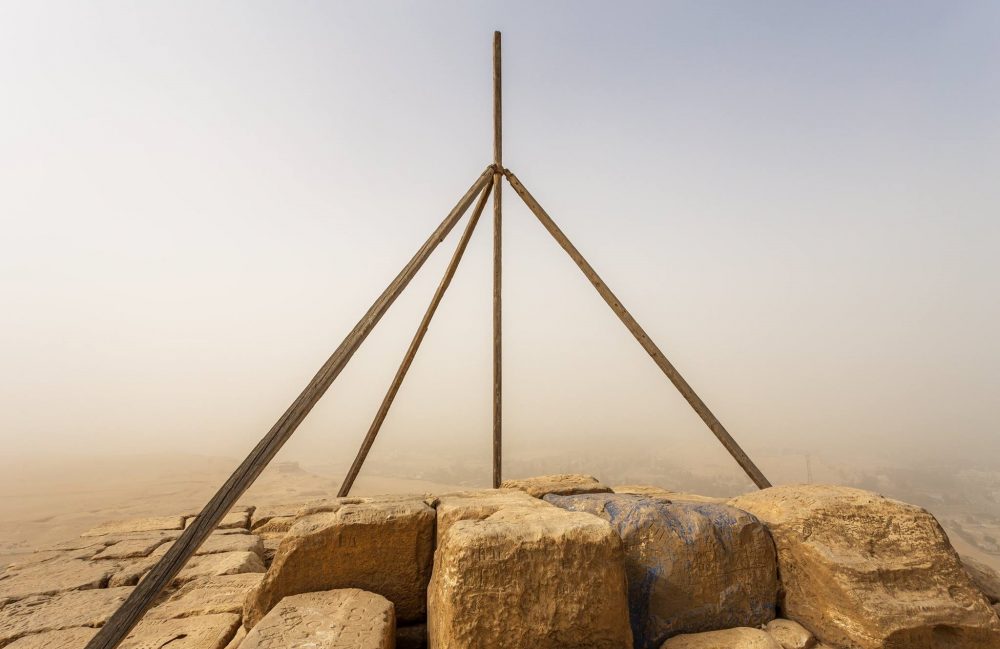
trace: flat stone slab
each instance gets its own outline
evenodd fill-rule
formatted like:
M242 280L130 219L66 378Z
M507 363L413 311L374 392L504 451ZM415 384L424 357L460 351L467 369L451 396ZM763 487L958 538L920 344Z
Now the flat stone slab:
M245 573L193 580L183 585L165 602L151 609L146 615L151 619L164 619L223 613L241 614L246 594L258 584L263 576L263 573Z
M33 595L53 594L58 592L96 588L106 585L113 572L115 567L104 562L92 562L76 559L63 559L59 558L32 564L16 569L9 569L0 580L0 601L21 599Z
M675 636L662 644L661 649L781 649L780 645L766 632L759 629L749 628L733 628L723 630Z
M101 588L62 593L50 596L33 596L10 603L0 609L0 648L23 636L78 627L96 627L102 625L129 595L133 588Z
M260 555L253 552L224 552L215 554L197 555L191 558L174 579L173 584L181 584L193 579L216 576L246 573L262 573L266 570ZM159 560L161 556L152 556L137 561L123 567L110 578L109 586L122 586L135 585Z
M557 474L552 475L513 480L506 480L502 482L502 488L521 490L537 498L541 498L548 494L565 495L571 495L593 493L606 493L611 492L610 488L602 484L593 476L581 474Z
M393 649L395 640L395 617L392 603L382 596L357 589L339 589L290 596L283 599L250 631L240 645L240 649Z
M232 614L218 614L216 615L202 615L179 619L154 619L141 621L119 646L119 649L225 649L229 642L235 635L240 623L240 616Z
M106 547L92 558L100 560L107 559L114 559L118 560L147 557L160 546L173 540L176 536L167 534L152 536L138 536L134 538L122 540Z
M45 632L23 637L4 647L4 649L81 649L97 634L98 628L79 627L75 628Z
M153 517L119 521L110 521L97 526L83 533L81 537L92 537L113 534L121 534L135 532L142 532L162 530L184 530L184 516L178 515L176 516Z
M211 534L197 550L194 556L199 556L229 552L252 552L263 558L264 554L264 547L262 539L256 535L244 533L227 533L221 530L219 532ZM158 549L157 555L162 556L170 546Z

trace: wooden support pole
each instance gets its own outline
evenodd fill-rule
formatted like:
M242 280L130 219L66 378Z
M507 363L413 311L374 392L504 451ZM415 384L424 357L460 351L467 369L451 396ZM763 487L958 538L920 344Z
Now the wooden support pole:
M559 244L569 255L626 327L707 425L755 484L762 489L770 487L770 483L700 398L607 286L582 255L520 182L515 175L508 170L503 171L515 191Z
M392 404L414 359L440 303L452 280L486 204L492 183L484 189L464 230L451 259L397 371L354 460L338 492L338 497L347 497L376 438Z
M139 583L126 600L88 643L85 649L115 649L140 619L159 594L171 581L235 503L269 463L330 386L365 339L438 245L449 233L477 196L490 182L494 171L491 164L478 178L447 216L369 309L291 405L203 509L194 521Z
M502 321L501 317L502 305L501 295L502 273L502 206L501 185L502 159L501 68L501 34L497 30L494 34L493 47L493 76L494 158L493 206L494 210L493 233L493 478L493 488L499 488L502 481Z

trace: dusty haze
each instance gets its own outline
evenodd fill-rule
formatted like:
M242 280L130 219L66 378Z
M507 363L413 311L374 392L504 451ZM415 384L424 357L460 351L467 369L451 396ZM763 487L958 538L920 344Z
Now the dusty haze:
M569 4L359 3L9 3L0 6L0 218L0 440L3 450L2 542L18 545L56 518L69 529L112 512L119 497L139 508L196 507L254 445L490 159L490 41L493 28L504 31L504 161L542 203L773 482L824 480L869 486L931 506L939 515L1000 516L1000 440L995 422L1000 376L1000 84L1000 8L994 3L743 3ZM695 490L735 493L750 484L557 246L506 186L504 305L505 446L509 474L585 470L613 480L646 479ZM490 236L481 226L362 474L411 483L378 483L386 489L487 483L490 441ZM277 459L297 462L333 491L363 436L454 244L457 232L441 248Z

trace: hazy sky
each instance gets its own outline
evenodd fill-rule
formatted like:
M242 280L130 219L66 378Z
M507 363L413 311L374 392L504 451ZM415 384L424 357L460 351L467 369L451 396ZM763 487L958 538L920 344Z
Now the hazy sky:
M0 439L6 454L186 451L242 456L252 447L492 157L490 50L494 28L504 36L504 158L753 457L800 453L870 456L887 461L962 460L990 462L1000 450L1000 4L993 2L663 2L659 3L7 2L0 4ZM508 186L505 190L505 418L509 453L596 448L625 454L712 444L710 434ZM397 446L488 454L490 418L490 235L484 219L372 455ZM454 245L457 232L441 247L283 453L315 462L354 454Z

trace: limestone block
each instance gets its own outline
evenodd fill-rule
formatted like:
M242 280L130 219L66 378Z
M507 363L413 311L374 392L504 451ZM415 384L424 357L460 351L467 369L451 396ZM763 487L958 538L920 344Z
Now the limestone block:
M382 595L394 603L397 618L404 621L421 621L426 614L426 587L430 576L434 542L435 511L420 500L382 500L341 506L335 511L312 514L300 518L284 538L260 586L248 596L244 613L244 623L251 629L282 597L301 593L344 588L358 588Z
M395 621L392 603L382 596L357 589L339 589L293 595L283 598L248 632L239 649L280 649L296 647L314 649L394 649Z
M554 507L536 508L503 508L483 520L458 520L449 528L435 554L434 571L428 591L428 645L437 649L469 649L487 647L494 649L557 649L583 647L591 649L626 649L632 647L622 541L607 522L588 514L564 511Z
M990 609L987 600L971 582L938 522L926 510L865 491L839 486L799 485L774 487L734 498L730 503L757 516L767 526L776 544L783 596L781 608L787 617L806 625L823 643L853 649L932 649L946 646L950 649L983 649L1000 646L1000 622Z

